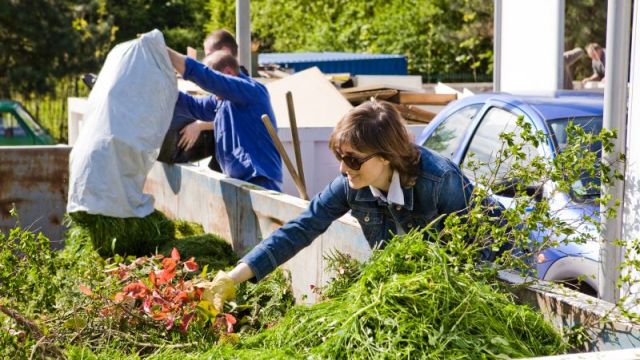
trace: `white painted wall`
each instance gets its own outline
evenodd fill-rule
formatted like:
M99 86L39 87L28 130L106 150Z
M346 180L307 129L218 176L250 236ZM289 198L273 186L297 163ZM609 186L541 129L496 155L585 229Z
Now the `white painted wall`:
M497 12L496 29L500 32L496 52L499 57L496 62L497 80L497 91L516 93L542 93L554 91L562 88L563 69L562 64L562 55L564 43L564 0L495 0L497 8L502 10Z

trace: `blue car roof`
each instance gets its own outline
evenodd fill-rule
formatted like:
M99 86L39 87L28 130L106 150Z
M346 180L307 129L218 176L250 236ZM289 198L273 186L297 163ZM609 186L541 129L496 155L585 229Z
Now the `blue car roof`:
M551 120L560 118L590 116L603 116L603 93L567 91L559 91L551 95L517 95L505 93L486 93L476 95L460 100L457 107L475 103L485 103L491 100L499 101L516 106L528 106L538 113L541 118L545 120Z

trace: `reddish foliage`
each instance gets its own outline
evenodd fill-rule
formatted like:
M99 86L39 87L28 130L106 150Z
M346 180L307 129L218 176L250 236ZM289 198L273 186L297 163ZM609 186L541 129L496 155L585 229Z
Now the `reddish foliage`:
M180 260L180 255L177 249L174 247L172 250L171 257L175 262L179 262Z
M192 256L189 260L184 263L184 267L185 271L189 272L193 272L198 270L198 266L193 257Z
M198 266L193 257L181 263L179 251L174 248L171 253L171 257L156 255L150 258L138 258L128 265L121 264L115 269L108 271L122 281L131 280L124 285L122 291L113 295L113 305L104 307L100 313L104 316L122 316L127 321L131 323L130 312L119 311L117 306L128 306L132 309L136 309L149 318L160 323L167 331L176 328L182 332L186 332L192 321L199 314L195 311L202 298L204 289L197 286L190 280L185 280L184 274L198 270ZM222 333L232 333L236 318L229 314L215 317L215 313L212 318L205 318L205 322L213 321L213 328ZM79 290L88 296L92 293L89 288L81 286Z
M135 299L140 299L144 298L151 292L143 282L139 281L138 282L129 284L124 287L122 291L125 295Z

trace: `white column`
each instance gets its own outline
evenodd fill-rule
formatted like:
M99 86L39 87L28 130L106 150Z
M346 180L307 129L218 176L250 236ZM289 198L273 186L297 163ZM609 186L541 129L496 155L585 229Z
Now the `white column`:
M563 66L564 28L564 16L565 0L498 0L496 11L497 36L499 44L498 53L494 54L498 67L494 72L498 71L497 78L499 90L514 93L552 93L562 88L563 83L562 72Z
M501 70L501 52L502 14L502 0L494 0L494 56L493 79L493 88L494 92L501 92L501 80L500 76Z
M627 167L625 175L623 220L622 229L622 236L627 242L640 238L640 141L634 141L634 134L640 134L640 68L633 66L630 71L629 113L628 117L626 141L627 147ZM638 64L640 60L640 23L640 5L637 0L634 6L632 40L631 64ZM624 296L628 296L628 305L638 298L640 287L636 285L631 287L623 287L622 292ZM635 281L639 281L640 275L636 269L623 269L629 272ZM635 258L640 260L640 254L634 253Z
M628 90L627 83L629 72L629 63L631 15L631 0L608 0L606 58L606 77L604 103L604 118L603 127L607 129L618 129L618 137L614 141L614 147L612 152L602 152L603 163L612 164L624 175L624 164L617 163L617 153L625 153ZM612 219L602 219L603 225L600 254L601 261L599 275L599 296L606 301L617 302L620 298L620 292L616 284L620 274L619 268L622 257L622 248L612 243L617 240L622 240L622 213ZM611 186L602 185L602 194L612 194L613 200L606 206L610 206L618 199L621 203L620 209L624 210L624 183L618 181Z
M245 67L249 71L251 71L251 44L250 21L250 0L236 0L236 38L238 42L238 56L239 64Z

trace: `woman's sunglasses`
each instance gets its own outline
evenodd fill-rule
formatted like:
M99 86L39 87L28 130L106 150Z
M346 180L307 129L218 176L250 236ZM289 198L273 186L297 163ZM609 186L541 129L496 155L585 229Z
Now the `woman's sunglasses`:
M367 156L361 158L355 157L350 155L342 156L336 152L334 152L335 155L338 160L339 161L343 162L350 168L354 170L360 170L361 166L367 161L375 156L379 155L381 153L374 153Z

